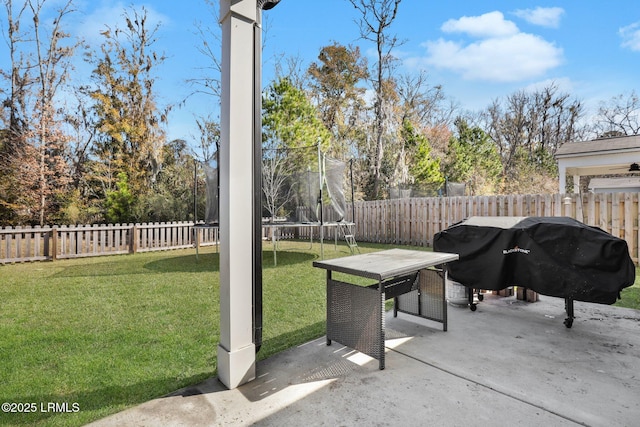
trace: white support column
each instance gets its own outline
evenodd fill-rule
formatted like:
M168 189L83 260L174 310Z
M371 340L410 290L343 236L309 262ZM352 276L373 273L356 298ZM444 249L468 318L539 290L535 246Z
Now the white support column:
M573 175L573 193L575 194L579 194L580 192L580 175Z
M254 99L254 28L261 12L256 5L256 0L220 0L220 14L222 27L221 128L221 140L219 157L220 179L220 340L217 350L217 366L219 380L231 390L255 378L256 347L253 341L253 236L254 192L261 189L254 189L253 171Z
M559 162L559 191L558 189L559 194L564 194L566 191L566 167L561 163L563 162Z

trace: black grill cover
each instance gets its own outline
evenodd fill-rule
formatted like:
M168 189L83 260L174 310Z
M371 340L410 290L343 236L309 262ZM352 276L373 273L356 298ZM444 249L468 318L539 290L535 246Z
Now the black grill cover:
M596 227L592 227L567 217L471 217L434 235L434 250L459 254L459 260L448 264L447 269L451 279L473 289L499 290L514 285L525 287L544 295L605 304L613 304L619 296L621 290L635 282L635 266L629 255L626 242Z

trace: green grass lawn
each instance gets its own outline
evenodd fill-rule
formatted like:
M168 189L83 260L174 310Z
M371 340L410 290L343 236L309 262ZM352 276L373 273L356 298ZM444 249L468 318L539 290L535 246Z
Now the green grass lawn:
M624 289L621 293L621 297L614 305L616 306L630 308L640 310L640 267L636 267L636 279L634 285L630 287Z
M198 261L194 249L0 266L0 402L36 403L38 410L31 414L0 413L0 425L80 425L216 375L216 350L219 339L219 258L214 248L201 248ZM261 359L323 335L325 330L325 296L324 271L312 267L312 261L319 258L320 246L306 242L280 242L275 268L270 244L265 245L263 268L264 320L263 345L257 356ZM75 402L80 410L74 413L41 412L40 404L67 403L71 411ZM324 245L325 258L350 255L345 243L336 248L332 242ZM363 252L381 249L381 245L364 245Z
M74 426L86 423L216 375L216 349L219 338L219 260L214 248L201 248L198 261L193 250L186 250L0 266L0 402L35 403L38 411L28 414L0 413L0 425L35 426ZM312 261L319 258L320 246L316 244L311 248L308 242L281 242L275 268L270 245L264 247L264 320L263 345L257 357L261 359L323 335L325 330L325 271L311 267ZM620 306L640 308L640 285L624 290ZM349 255L348 249L343 243L336 248L332 242L323 246L326 259ZM51 403L67 404L72 413L41 412L41 405ZM362 252L378 250L386 246L360 244Z

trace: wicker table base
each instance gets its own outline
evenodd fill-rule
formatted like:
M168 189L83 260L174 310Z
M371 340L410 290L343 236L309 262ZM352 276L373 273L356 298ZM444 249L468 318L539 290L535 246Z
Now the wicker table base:
M380 370L385 368L385 354L384 350L385 332L384 306L387 299L394 298L394 315L399 311L437 321L443 324L443 331L447 328L447 308L445 294L445 271L431 268L457 259L457 255L451 254L394 249L390 250L313 263L315 267L327 269L327 342L328 346L334 340L379 360ZM334 271L362 277L377 279L378 283L368 286L362 286L334 279L332 275Z

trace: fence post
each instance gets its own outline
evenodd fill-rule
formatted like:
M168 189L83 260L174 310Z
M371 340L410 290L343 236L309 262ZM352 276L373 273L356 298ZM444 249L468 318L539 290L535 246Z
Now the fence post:
M564 215L568 217L572 217L572 205L571 207L572 202L572 198L568 196L567 195L564 199L563 198L565 210Z
M57 260L58 242L58 230L56 226L53 226L50 233L51 233L51 260L53 261Z
M138 248L138 227L134 224L130 224L131 226L130 233L131 231L130 242L130 250L129 252L133 254L137 252Z
M41 232L38 236L37 242L38 242L37 250L37 254L43 253L42 254L45 260L50 258L49 252L50 244L50 231L46 232ZM40 251L41 248L41 253Z

